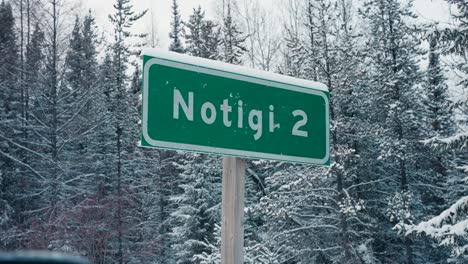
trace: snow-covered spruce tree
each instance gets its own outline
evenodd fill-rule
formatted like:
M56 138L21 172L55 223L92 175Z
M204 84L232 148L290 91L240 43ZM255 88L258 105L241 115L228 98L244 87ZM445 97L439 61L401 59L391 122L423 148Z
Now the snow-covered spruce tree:
M158 223L158 248L156 254L162 263L175 263L176 260L173 257L175 253L173 245L179 242L171 236L174 228L181 224L176 222L172 214L177 210L178 206L171 198L174 196L179 195L184 191L179 187L180 183L178 175L184 170L181 165L188 154L167 150L158 150L157 161L158 161L157 182L159 197L157 204L159 208L158 214L154 216ZM172 19L170 24L171 28L169 35L171 43L168 50L179 53L186 53L182 43L183 27L183 23L181 19L179 8L177 0L173 0L171 8Z
M18 84L17 80L18 76L18 55L17 42L15 30L15 22L12 11L11 5L3 0L0 4L0 187L0 210L5 213L0 217L0 246L6 250L11 250L18 246L15 236L17 236L16 225L15 221L20 214L20 208L16 208L15 203L20 182L16 176L19 167L14 160L18 150L9 140L17 141L19 138L19 119L16 117L20 115L21 105L20 98L16 88Z
M161 263L167 263L171 264L175 262L174 257L175 253L172 246L176 242L172 236L173 228L181 224L177 223L172 215L178 208L178 204L174 202L171 198L175 196L183 193L183 191L180 187L182 180L179 176L184 170L184 161L189 154L177 151L163 150L157 150L157 156L155 160L157 165L156 172L156 186L159 197L156 202L157 204L157 210L152 216L157 223L158 239L157 241L158 245L156 255Z
M164 261L159 254L162 246L160 232L161 223L158 218L160 213L158 201L161 197L157 172L159 167L156 162L158 158L158 152L153 149L147 149L139 148L132 154L134 159L132 167L134 178L131 184L133 189L129 206L132 212L130 219L133 219L129 230L131 243L129 247L130 254L128 258L128 262L133 263L145 263L149 262L164 263ZM138 113L141 113L141 104L142 72L138 64L130 80L129 95L132 119L137 120L139 119ZM133 131L135 140L141 130L139 125L137 130Z
M467 233L466 229L467 201L465 183L466 185L466 177L456 175L456 169L446 171L450 178L455 178L452 181L461 187L462 192L456 195L463 195L455 203L438 215L426 221L413 225L407 225L406 235L421 234L432 239L442 247L450 249L451 257L447 260L453 263L465 263L468 258L467 244L466 237ZM457 84L466 95L468 83L466 77L468 73L467 47L466 42L468 33L467 29L468 21L468 3L461 1L455 1L450 0L446 1L457 11L452 13L454 24L444 27L437 28L432 32L437 39L441 49L444 53L457 56L457 62L454 66L462 80ZM429 145L439 151L450 150L455 153L455 160L460 171L466 175L468 170L467 157L468 138L465 126L468 114L468 98L461 96L454 104L454 111L462 117L454 134L446 135L437 133L432 133L433 137L425 141ZM440 92L440 87L436 87L437 89L433 89L434 92ZM458 190L457 186L452 186L450 190Z
M27 68L32 69L27 63L27 54L30 53L29 48L31 45L32 35L35 29L36 19L40 5L37 0L22 0L20 1L8 1L13 7L17 23L19 56L18 67L18 92L20 93L21 111L19 118L21 122L21 130L22 136L21 145L27 148L32 148L29 144L28 136L30 131L28 121L30 108L31 86L35 86L35 83L31 83L30 73L38 72L39 68L35 68L32 72L28 72ZM25 183L29 172L24 166L21 166L19 171L17 173L17 178L20 182ZM20 148L17 158L20 159L23 163L28 164L30 153L25 149ZM21 208L25 208L28 203L25 199L18 199ZM22 225L25 217L18 218L18 225Z
M376 257L369 247L369 230L371 226L372 218L368 216L366 199L370 199L365 195L373 192L377 188L374 185L375 179L368 174L369 161L373 159L372 152L365 139L370 137L369 126L365 116L367 101L363 100L367 91L368 83L362 70L366 65L362 35L362 31L353 18L356 13L352 1L344 0L330 1L318 1L319 7L317 13L312 12L312 19L308 19L312 32L317 32L314 37L315 41L313 47L318 57L315 62L316 73L319 81L329 84L331 105L330 104L332 152L331 150L332 164L327 173L334 180L333 185L336 191L334 198L336 202L335 206L339 212L337 216L339 220L337 224L339 239L337 243L342 253L330 258L336 263L368 263L376 261ZM335 12L337 18L335 23L332 17ZM308 70L313 74L314 70Z
M302 31L301 25L303 25L301 7L297 1L290 1L288 8L289 20L290 22L284 26L284 31L283 35L285 36L284 43L282 50L282 57L283 57L281 65L279 67L278 71L282 74L300 78L304 78L305 67L306 63L303 62L308 58L305 54L305 50L304 43L302 38L301 29ZM314 76L314 80L316 80L315 74Z
M319 23L317 15L319 15L318 10L323 10L323 8L317 8L320 3L317 1L308 0L306 4L305 10L306 18L305 25L306 23L306 37L304 43L304 47L306 51L310 56L305 56L304 67L307 78L317 82L318 78L318 58L317 54L318 50L317 43L318 45L318 29L321 29L321 25ZM322 33L326 33L326 29L322 29ZM330 7L326 8L330 10ZM324 20L320 22L325 22Z
M80 153L89 164L83 169L90 171L85 176L91 181L83 183L93 184L86 187L87 192L75 207L69 211L71 221L75 223L76 229L73 233L77 239L73 241L77 251L84 255L94 263L107 263L116 259L112 252L114 239L114 199L113 193L115 171L116 155L117 150L115 142L116 138L111 111L111 91L113 87L112 82L114 75L111 56L107 53L100 65L94 65L90 68L96 70L95 74L100 79L92 91L92 99L90 103L90 108L95 114L90 116L91 122L96 125L87 135L88 140L85 153ZM83 25L83 40L88 39L87 35L91 36L92 24L85 18Z
M170 40L171 38L171 43L169 49L171 51L173 51L179 53L184 53L184 50L182 42L182 32L183 22L182 24L179 8L177 2L177 0L173 0L172 5L172 14L171 29L169 35Z
M222 171L221 166L221 161L218 157L213 155L199 154L195 153L187 157L184 173L180 175L182 182L180 186L183 190L182 194L172 197L173 201L178 204L177 210L172 215L178 225L173 228L172 235L175 241L173 246L176 257L176 263L200 263L200 259L195 255L212 254L211 244L215 244L215 239L214 235L215 225L220 220L220 206L221 196L220 192L221 186L220 180Z
M30 119L29 113L30 109L30 94L34 91L35 85L39 80L42 65L43 57L43 50L44 34L39 24L40 23L36 23L33 31L29 40L26 48L25 59L26 64L24 69L29 73L24 78L25 84L24 88L25 92L25 98L24 107L25 111L24 118L25 123L28 124L28 120ZM27 131L25 137L28 138L29 131Z
M81 24L79 33L76 40L80 40L80 44L70 44L70 48L75 47L78 49L74 52L70 51L71 58L76 57L75 62L79 60L79 65L76 65L74 70L76 75L80 76L81 80L77 84L77 94L81 97L85 98L81 104L76 121L79 133L77 136L78 140L74 143L74 147L78 150L77 155L81 157L80 161L73 161L74 165L82 167L81 172L79 168L75 169L82 175L86 175L81 184L85 185L87 190L94 193L97 192L97 186L89 188L98 181L102 181L102 175L98 174L104 172L95 170L101 165L101 143L98 135L106 128L107 110L107 106L104 93L101 88L100 84L97 46L98 42L97 31L94 18L90 12L84 18ZM72 85L75 77L68 76Z
M95 128L97 122L90 122L95 119L97 112L90 111L90 101L93 97L93 90L96 84L96 50L85 50L84 45L86 39L82 37L81 26L77 18L70 42L70 48L67 53L63 66L64 72L59 72L58 66L61 61L59 39L59 28L53 29L52 38L57 40L50 42L48 52L56 55L56 61L52 60L46 62L43 76L49 78L38 78L38 60L42 55L36 46L42 37L42 33L37 29L33 34L27 54L28 69L31 74L25 78L33 82L29 90L33 96L30 122L26 120L31 130L31 140L46 142L41 144L26 143L38 152L31 151L30 165L38 172L44 171L49 174L55 176L50 179L42 179L30 185L31 191L38 192L42 189L52 192L53 204L50 209L58 219L49 218L54 227L47 227L48 223L41 223L35 218L37 229L30 233L35 247L48 247L52 249L69 250L76 251L79 247L72 238L73 229L64 227L71 224L75 227L80 227L76 223L70 220L76 211L80 211L75 207L92 192L94 184L93 174L88 173L91 169L85 158L89 151L84 143L89 132ZM29 198L33 207L44 208L44 200ZM52 14L57 14L61 7L61 3L52 3ZM53 15L53 23L57 23L59 16ZM54 163L52 158L45 157L49 154L58 159ZM50 108L45 112L41 105L46 105ZM46 136L53 136L52 140L48 141ZM47 236L52 236L53 240L47 241ZM85 162L80 165L77 160ZM88 21L92 18L88 17L84 21ZM57 82L53 82L53 78L57 78ZM51 187L58 188L54 191ZM48 148L43 146L49 144ZM42 167L49 165L46 169ZM42 155L37 153L47 153Z
M352 263L363 261L370 261L374 258L369 251L361 250L367 246L369 220L364 211L363 186L368 190L372 188L373 179L368 178L363 157L368 151L363 139L368 135L368 124L364 121L365 103L362 99L366 85L362 69L365 65L360 27L356 25L353 18L355 11L352 1L340 0L328 2L320 0L317 14L312 13L312 19L308 18L312 33L316 26L315 42L311 49L315 48L318 58L313 66L320 82L328 83L330 91L330 101L332 156L333 163L327 173L337 181L333 183L337 193L335 197L340 220L338 226L340 240L338 244L343 250L339 257L332 258L334 261ZM335 24L330 17L335 13L337 18ZM313 67L309 72L314 73Z
M82 34L81 29L82 25L80 20L78 16L76 16L73 30L71 34L71 37L69 45L69 49L67 53L66 62L67 70L65 73L65 79L69 88L77 93L80 89L82 77L82 49Z
M202 10L200 5L197 9L194 8L192 13L189 18L188 22L184 23L185 27L184 32L184 36L186 40L186 53L193 56L201 57L202 49L204 48L204 44L201 36L202 34L202 29L204 22L205 14Z
M47 46L46 51L45 78L43 81L43 97L40 103L45 103L45 111L41 113L36 113L42 118L33 118L43 121L44 125L41 132L45 141L47 147L44 151L49 157L49 163L46 168L47 177L46 181L42 182L43 187L47 190L43 198L45 204L47 209L44 215L44 222L42 223L44 239L46 244L42 245L49 248L57 230L55 221L59 218L59 214L63 213L63 208L61 201L66 200L61 198L62 190L61 185L64 171L61 170L59 158L60 158L59 152L61 145L59 133L59 111L63 109L59 109L59 93L60 89L59 85L59 65L60 61L59 48L59 28L58 28L60 17L59 13L60 7L60 3L56 0L50 1L50 11L49 24L53 25L47 35L50 38L46 39Z
M240 30L238 25L233 18L232 13L231 0L227 0L226 6L223 6L223 23L221 33L221 44L222 49L221 54L221 60L233 64L242 64L242 56L246 49L244 45L246 38Z
M213 59L219 59L219 51L221 43L221 30L218 24L211 20L205 20L205 23L203 23L201 34L201 37L204 42L204 46L205 46L203 50L202 57Z
M38 0L23 0L19 1L8 1L13 6L15 15L17 18L18 42L19 56L18 68L19 88L21 104L21 124L23 136L26 140L28 131L28 126L26 121L28 117L29 105L29 99L30 97L27 80L26 79L28 75L26 71L27 66L26 63L26 54L31 41L32 34L37 20L40 3ZM20 156L27 164L27 152L23 151Z
M67 88L68 94L64 99L73 109L69 123L64 128L74 140L63 146L67 154L62 156L63 162L67 169L65 178L69 185L66 192L68 196L74 197L67 209L65 221L69 227L68 232L72 234L68 239L74 251L79 252L95 262L100 264L106 260L110 230L109 225L110 219L109 208L111 208L109 196L109 181L112 169L110 157L116 152L109 146L113 139L110 124L109 103L103 90L104 83L109 81L104 71L101 76L99 68L96 49L98 44L97 31L93 16L89 12L82 20L76 17L65 62L64 84ZM105 61L107 69L112 67L111 62Z
M205 19L205 14L199 6L198 8L193 10L193 14L189 18L188 22L184 24L185 28L184 34L186 41L186 53L193 56L205 58L214 59L218 58L218 46L220 43L220 31L217 26L213 21Z
M331 225L325 225L321 217L309 218L308 215L318 215L319 210L314 205L319 204L323 207L323 203L327 198L322 195L328 196L334 192L332 188L327 188L331 193L324 192L320 193L308 184L315 182L314 187L318 187L322 182L317 182L313 176L308 177L304 175L320 174L323 170L303 165L293 165L282 163L276 163L270 164L266 163L261 170L256 170L255 174L264 176L264 189L265 195L257 205L253 207L252 216L263 221L257 229L262 239L253 245L249 245L249 257L253 260L257 260L266 263L279 263L289 261L301 263L306 260L315 262L315 258L320 250L328 247L325 233L330 232ZM284 50L284 62L279 72L301 78L306 78L304 63L307 59L306 43L303 38L304 26L304 5L296 1L289 1L289 11L290 15L289 22L286 26L286 46ZM317 236L324 239L315 239Z
M466 231L467 222L466 215L468 208L468 196L462 197L447 209L438 215L426 221L421 222L416 225L408 225L406 228L406 235L415 234L422 234L434 240L442 247L450 248L451 256L448 260L451 263L465 263L468 258Z
M309 0L303 3L299 2L291 1L288 4L289 14L289 21L285 26L285 44L283 50L283 62L284 66L280 66L279 71L283 74L291 75L292 76L317 81L317 58L316 54L317 50L316 46L317 42L317 29L318 29L316 13L317 11L316 7L317 5L316 1Z
M113 158L112 180L113 220L110 224L113 230L112 239L112 251L115 252L112 259L120 264L130 261L128 253L132 245L132 241L135 239L130 229L135 225L136 219L132 217L132 212L131 210L133 203L132 197L136 191L131 185L137 184L140 176L139 160L142 152L137 149L136 143L138 139L138 115L136 109L132 104L132 98L129 92L129 76L127 76L127 71L129 63L129 57L134 54L131 48L127 42L130 37L139 37L131 33L130 30L134 23L144 16L146 11L139 13L135 13L130 0L116 0L114 4L114 13L109 18L114 27L114 42L111 49L112 55L112 71L111 82L113 86L110 91L110 108L112 119L112 124L115 135L114 147L117 149Z
M16 177L16 187L4 185L11 191L18 187L21 191L15 192L16 200L15 204L16 212L15 225L21 227L17 239L17 248L24 246L27 241L27 233L29 230L28 226L31 220L28 212L34 208L37 200L31 187L32 184L36 183L34 176L38 176L30 165L31 156L35 156L31 152L25 150L19 153L18 157L15 157L15 162L10 165L19 172ZM44 35L37 24L31 38L25 56L25 60L26 64L25 69L29 73L25 77L25 83L24 88L27 92L27 103L25 106L28 114L31 110L29 103L29 93L32 91L37 91L41 73L43 68L43 50L42 48ZM26 125L26 135L22 134L22 140L16 138L18 145L14 144L18 148L24 147L28 149L33 149L33 143L29 138L30 129L29 114L24 117Z
M426 121L425 122L425 132L424 136L426 139L450 136L454 131L453 113L448 93L448 87L444 73L444 67L440 59L443 47L437 43L437 39L434 35L429 35L429 47L428 66L423 85L425 89L425 101L424 99ZM453 179L460 176L452 170L455 166L453 157L450 151L443 151L439 149L432 149L428 146L420 143L419 150L425 153L418 161L423 170L424 167L425 183L435 187L428 189L423 189L421 193L421 201L424 207L424 214L428 216L434 215L439 213L446 208L447 204L453 202L453 198L454 194L460 191L460 187L453 183Z
M159 209L150 217L157 222L157 248L155 254L161 263L174 263L174 250L172 245L177 242L169 235L177 224L171 214L179 207L171 199L172 196L180 195L182 191L179 187L180 184L178 175L184 170L181 165L188 154L169 150L157 150L156 160L157 162L157 167L156 171L157 177L155 180L159 197L153 206ZM170 43L169 50L178 53L186 53L182 43L183 27L183 23L181 19L179 8L177 0L173 0L171 8L172 19L170 24L171 28L169 33Z
M443 51L443 47L437 43L437 38L434 36L429 36L429 43L430 47L429 54L429 62L426 75L427 101L428 121L430 125L431 134L430 137L435 136L441 137L448 136L453 128L452 112L450 106L448 91L448 86L446 83L446 78L444 75L444 69L440 59L441 54ZM441 167L437 169L439 173L444 174L441 162L440 160L436 165Z
M64 220L65 208L72 204L69 187L73 189L73 183L64 180L70 171L63 157L72 154L64 147L75 140L67 126L74 120L71 113L76 111L76 104L70 105L65 100L71 92L66 90L62 77L64 72L63 62L64 46L64 18L61 12L66 10L65 1L54 0L43 5L44 15L42 22L47 30L44 35L44 62L39 63L41 45L40 41L34 42L34 32L29 47L36 50L29 50L25 53L31 57L32 64L38 68L32 69L31 74L28 78L38 78L37 82L28 84L30 98L28 116L26 122L28 131L28 142L21 145L29 153L28 166L30 173L28 188L31 202L31 210L23 212L30 221L28 225L29 229L27 233L30 247L69 250L70 246L65 238ZM43 34L37 31L38 38Z
M456 0L446 0L454 9L452 16L453 24L446 27L437 28L434 32L440 43L444 48L444 53L456 56L456 62L452 66L459 77L459 82L457 85L462 91L462 95L454 102L454 106L458 114L463 118L459 122L458 129L454 134L447 138L441 137L436 137L426 142L428 142L437 147L460 149L466 148L468 144L468 133L466 128L468 112L468 99L466 95L466 92L468 88L468 81L466 77L468 73L467 41L468 37L468 3ZM468 166L463 160L461 166Z
M3 0L0 4L0 15L1 19L0 26L0 64L0 84L1 88L0 95L0 104L1 130L0 135L13 139L19 131L14 131L21 128L17 122L18 120L16 116L21 113L21 101L20 94L17 89L19 81L19 61L17 34L15 28L15 19L13 13L11 4ZM4 150L6 146L0 147L0 148Z
M400 235L405 233L405 225L410 224L422 214L420 203L420 195L424 190L430 191L431 186L423 183L429 179L418 177L417 182L413 175L423 174L424 169L419 162L427 149L421 148L419 141L424 138L424 122L425 114L422 97L425 90L421 89L422 75L418 65L419 56L422 52L419 47L420 42L414 22L417 17L412 11L412 0L404 3L391 0L366 1L361 13L368 26L369 38L367 55L370 60L368 76L373 88L368 94L372 99L369 120L376 126L374 132L378 137L375 141L380 153L375 166L380 169L378 173L380 178L387 177L388 181L383 181L380 187L395 195L389 197L381 196L378 200L387 200L388 204L386 208L376 205L372 207L372 211L380 227L373 235L373 247L383 261L387 259L393 259L400 263L414 263L418 261L425 261L425 254L421 254L415 246L417 238Z
M266 178L266 196L261 201L259 208L266 216L264 225L267 239L259 245L259 252L265 252L263 257L270 259L274 255L282 259L288 259L294 256L297 261L324 263L330 262L341 263L360 263L364 258L369 259L373 258L365 248L366 232L362 214L363 204L361 195L363 186L369 186L372 179L366 178L357 151L367 152L360 140L353 135L364 132L366 129L359 111L364 105L358 101L364 83L359 69L363 64L359 42L358 33L351 20L352 10L350 1L309 1L303 8L302 13L307 14L302 22L296 23L307 27L294 30L295 23L291 24L289 32L297 32L296 50L289 50L294 53L295 60L304 62L310 59L312 53L316 55L308 67L292 64L291 67L302 67L299 77L313 79L329 84L333 99L332 156L333 164L329 171L308 166L287 166L283 164L282 168L271 171L275 173ZM309 33L304 36L300 32ZM298 200L294 198L297 194Z
M183 192L179 186L180 183L178 175L184 170L181 166L186 155L185 153L168 150L157 150L155 160L157 161L156 176L155 182L157 187L156 191L159 196L152 206L155 206L150 217L152 220L157 222L157 242L156 249L154 253L160 263L175 263L173 244L177 242L170 235L173 229L177 224L171 214L178 209L178 205L171 200L171 197L179 195ZM169 35L171 43L168 50L179 53L186 53L182 43L183 27L183 23L181 19L179 8L177 0L173 0L171 8L172 19L170 24L171 28Z
M301 263L331 263L329 255L339 249L336 237L339 231L336 225L338 221L337 215L339 211L333 206L333 197L337 193L330 185L331 177L322 177L323 170L305 165L299 165L277 164L277 168L271 167L269 173L265 180L265 195L254 209L253 214L260 215L264 222L258 231L262 239L251 250L250 254L261 260L271 259L276 261L265 263L280 263L290 261Z
M282 51L282 56L283 58L282 65L279 66L279 73L295 77L299 77L304 75L304 65L303 61L307 58L304 54L304 49L300 40L296 32L294 32L290 29L285 29L285 36L286 34L285 42L286 44Z
M172 192L170 203L177 205L171 215L172 228L171 235L173 240L172 249L176 257L176 263L201 263L204 256L210 256L217 253L215 234L215 224L220 225L221 179L221 156L191 153L185 153L181 155L175 156L175 161L180 170L176 184L181 188L180 192ZM214 59L218 58L219 31L215 23L205 19L203 10L198 7L190 17L189 21L185 24L186 52L193 56Z

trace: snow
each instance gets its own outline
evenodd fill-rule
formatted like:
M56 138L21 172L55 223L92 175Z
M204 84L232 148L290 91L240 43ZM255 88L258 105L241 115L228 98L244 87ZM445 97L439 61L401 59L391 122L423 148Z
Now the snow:
M447 145L457 144L457 142L467 141L468 137L468 131L464 131L459 133L458 133L450 137L444 138L435 137L421 141L423 144L427 145L429 144L436 145L440 144ZM466 148L468 147L466 143L465 144L461 144L461 149Z
M207 59L190 56L154 48L148 48L143 50L142 55L150 56L173 61L176 61L188 64L197 65L202 67L220 70L261 79L303 87L327 92L329 91L326 85L321 83L296 78L292 77L250 68Z
M456 223L458 218L462 217L464 216L460 216L460 212L465 212L468 207L468 195L461 198L454 204L440 214L427 221L421 222L420 224L413 226L407 226L408 228L406 234L417 233L423 233L431 237L441 240L441 244L447 245L451 240L451 236L463 236L466 232L468 228L468 219L463 220Z
M372 264L376 263L376 262L372 255L371 251L366 244L362 244L358 246L357 251L361 254L363 263L368 264Z
M456 168L466 173L468 173L468 165L464 165L463 166L459 166Z

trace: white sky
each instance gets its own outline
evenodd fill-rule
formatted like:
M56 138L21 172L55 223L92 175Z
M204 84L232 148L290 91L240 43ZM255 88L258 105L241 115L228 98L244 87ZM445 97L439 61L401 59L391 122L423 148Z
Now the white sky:
M168 34L170 25L172 0L133 0L134 10L138 12L147 9L149 9L147 14L145 16L134 28L142 33L146 33L149 29L153 19L151 18L153 17L157 32L159 36L160 46L164 47L168 46ZM107 32L111 32L111 26L109 22L108 15L114 11L112 6L115 0L81 0L84 11L90 9L96 17L96 21L99 26L100 30L104 30ZM179 7L181 12L182 19L187 18L192 12L193 8L195 8L199 5L205 10L208 17L213 17L213 12L215 8L213 0L178 0Z
M170 25L172 0L133 0L134 10L140 11L145 9L149 9L148 13L144 18L135 28L142 33L147 32L150 27L153 16L154 21L159 37L161 47L167 47L169 42L168 35ZM106 32L111 32L111 28L107 15L113 12L113 4L116 0L82 0L83 11L91 9L95 16L100 29ZM421 18L429 20L446 21L449 10L442 0L416 0L415 5L416 11ZM187 19L192 12L192 10L200 5L206 12L207 18L213 18L219 16L216 13L216 2L221 2L221 0L178 0L179 6L183 20ZM265 6L275 8L279 8L281 0L258 0Z

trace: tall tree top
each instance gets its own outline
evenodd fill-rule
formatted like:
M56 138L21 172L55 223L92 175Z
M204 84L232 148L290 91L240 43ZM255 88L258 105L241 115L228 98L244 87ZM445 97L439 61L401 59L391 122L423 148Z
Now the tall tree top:
M132 55L138 55L140 51L138 50L132 50L130 45L125 41L130 38L141 38L145 36L144 34L134 34L131 29L135 22L142 18L148 10L147 9L137 14L134 10L130 0L117 0L113 6L114 8L114 13L108 16L114 27L114 36L115 40L112 49L114 55L113 59L117 68L117 72L122 73L124 77L129 57ZM119 79L119 85L122 84L120 76Z
M184 30L184 34L186 41L186 50L187 54L194 56L213 59L217 58L218 54L218 46L220 42L220 39L218 27L215 23L209 20L205 19L205 14L199 5L198 9L193 9L193 14L189 16L189 21L185 23L186 29Z
M222 41L224 45L224 53L223 51L224 61L233 64L241 64L242 62L241 58L246 49L243 43L246 41L247 36L243 36L243 34L238 28L238 26L233 19L231 12L231 4L229 0L228 0L227 5L227 9L224 14L224 5L223 8L223 34Z
M11 5L3 0L0 6L0 84L5 80L13 80L16 69L16 57L17 53L16 36L14 28L15 26L14 16L13 15Z
M116 0L113 6L115 10L115 13L109 16L110 21L114 24L114 28L116 36L116 41L122 41L126 38L134 35L130 31L130 29L136 21L143 17L146 14L147 10L145 10L139 13L135 13L133 10L133 6L130 0Z
M14 18L11 5L3 0L0 5L0 43L4 43L8 41L10 41L15 38L14 29Z
M171 43L169 49L170 50L175 52L182 53L184 52L184 50L181 39L182 27L182 22L180 16L179 8L177 2L177 0L173 0L172 9L172 13L171 30L169 34L170 40L171 38Z

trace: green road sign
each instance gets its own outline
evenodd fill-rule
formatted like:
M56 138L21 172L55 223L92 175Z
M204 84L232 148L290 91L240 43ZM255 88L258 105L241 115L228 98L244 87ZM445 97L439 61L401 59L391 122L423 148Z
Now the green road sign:
M144 51L143 64L142 128L141 146L146 147L154 147L246 157L325 165L329 165L329 90L322 84L219 62L167 52L152 50Z

